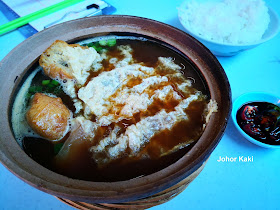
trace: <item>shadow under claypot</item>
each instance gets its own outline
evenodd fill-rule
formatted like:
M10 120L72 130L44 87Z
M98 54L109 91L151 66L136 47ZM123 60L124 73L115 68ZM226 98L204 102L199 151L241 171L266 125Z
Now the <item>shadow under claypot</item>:
M0 126L1 130L0 145L0 161L16 176L38 189L58 197L64 202L77 208L85 209L129 208L146 208L166 202L185 189L190 182L196 177L203 168L208 158L219 142L224 132L231 110L231 90L226 74L214 55L198 41L186 33L168 25L155 21L143 18L128 16L117 16L112 15L84 18L57 25L36 34L19 45L4 58L0 64L0 93L2 97L0 104ZM124 181L108 182L95 182L72 179L51 171L32 160L22 149L14 138L11 126L11 106L20 85L30 70L38 61L40 54L56 40L63 40L71 44L84 39L118 33L123 33L138 36L143 36L156 41L166 46L190 61L193 66L198 70L207 87L210 98L216 101L219 107L218 111L212 115L202 135L192 148L177 161L165 168L149 175Z

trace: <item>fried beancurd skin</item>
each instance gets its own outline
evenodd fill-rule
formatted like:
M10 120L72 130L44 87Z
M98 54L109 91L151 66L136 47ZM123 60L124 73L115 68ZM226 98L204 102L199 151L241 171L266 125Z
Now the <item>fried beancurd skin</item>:
M56 40L53 44L44 51L40 58L39 62L40 66L42 66L44 70L44 73L52 78L70 79L74 78L69 69L66 58L64 58L63 53L63 49L69 45L65 41Z
M31 106L29 110L27 111L26 116L27 121L30 126L36 133L45 138L52 141L58 140L62 138L67 132L69 126L68 121L70 118L71 114L67 107L65 106L60 98L51 97L41 93L36 93L32 99Z
M54 79L61 79L59 80L68 79L75 79L79 84L83 84L88 76L88 72L91 68L92 63L99 58L98 54L93 48L89 48L86 46L81 46L77 44L69 44L65 42L60 40L56 40L52 45L43 52L39 60L39 63L43 68L46 75Z

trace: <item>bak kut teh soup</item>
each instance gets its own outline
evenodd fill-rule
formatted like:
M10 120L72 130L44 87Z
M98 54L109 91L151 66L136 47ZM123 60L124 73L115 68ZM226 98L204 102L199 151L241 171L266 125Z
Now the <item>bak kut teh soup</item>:
M77 179L95 181L119 181L147 175L162 169L173 163L183 156L195 143L201 136L212 113L218 110L217 103L210 99L207 89L199 74L189 61L178 53L160 44L141 38L136 38L112 36L87 40L78 44L68 44L63 41L57 40L42 54L39 60L39 66L27 78L20 89L13 104L12 123L15 138L26 153L37 162L49 169L60 174Z

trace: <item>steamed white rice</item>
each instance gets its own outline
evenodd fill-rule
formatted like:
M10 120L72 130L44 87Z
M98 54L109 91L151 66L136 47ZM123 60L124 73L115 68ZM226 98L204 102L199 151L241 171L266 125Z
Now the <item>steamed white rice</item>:
M206 39L228 44L242 44L251 43L260 40L268 27L270 20L268 9L263 0L236 0L212 1L208 1L201 3L193 0L184 2L179 9L179 18L184 26L195 34L202 36Z

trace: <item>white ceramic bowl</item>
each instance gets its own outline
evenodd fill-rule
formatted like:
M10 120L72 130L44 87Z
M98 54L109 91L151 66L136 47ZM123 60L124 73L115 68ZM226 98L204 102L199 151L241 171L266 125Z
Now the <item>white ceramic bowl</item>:
M259 92L250 92L252 93L247 93L240 96L234 101L233 105L232 112L231 116L235 126L240 133L248 140L253 143L259 146L267 148L279 148L280 150L280 145L272 145L264 143L261 142L251 137L245 132L244 132L238 124L237 121L236 115L238 110L245 104L252 102L267 102L280 106L280 97L272 95L267 93Z
M207 39L204 37L200 35L195 33L186 25L182 19L182 12L183 12L181 8L185 8L186 4L192 0L185 0L182 4L178 9L178 16L181 23L185 29L187 33L188 33L192 36L198 40L203 44L209 49L210 49L213 54L217 56L232 56L238 54L238 53L255 47L271 39L275 36L276 36L279 31L279 18L275 11L272 8L268 7L268 12L270 16L270 23L261 40L252 43L244 44L226 44L221 42L217 42L212 40ZM199 2L203 2L208 1L210 0L196 0ZM214 1L222 1L220 0L211 0Z

